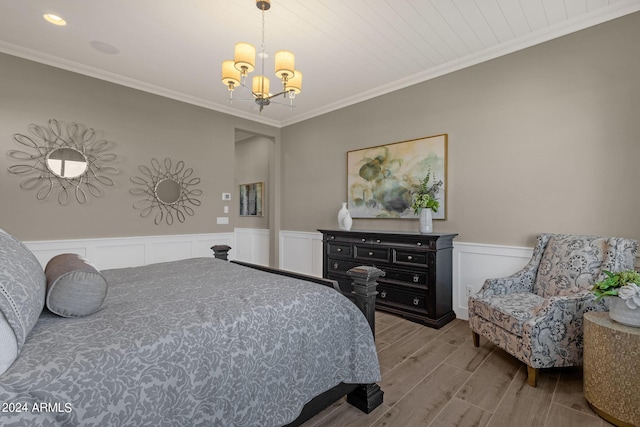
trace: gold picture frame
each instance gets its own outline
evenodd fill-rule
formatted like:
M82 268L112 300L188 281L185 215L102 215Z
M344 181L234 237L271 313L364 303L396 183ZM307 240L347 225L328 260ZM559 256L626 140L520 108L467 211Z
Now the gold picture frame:
M353 218L417 218L412 209L412 192L417 189L424 177L428 174L432 176L431 184L443 181L436 195L439 205L438 211L433 213L433 219L446 219L447 207L447 161L448 133L420 138L355 150L347 151L347 164L348 208Z

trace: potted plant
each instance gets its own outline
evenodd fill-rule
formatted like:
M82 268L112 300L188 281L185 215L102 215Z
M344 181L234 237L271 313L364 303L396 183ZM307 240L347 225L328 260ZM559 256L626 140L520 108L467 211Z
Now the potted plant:
M424 234L433 232L432 223L432 212L437 212L439 207L439 203L436 198L436 195L443 183L441 180L430 185L429 184L431 177L435 180L435 175L429 170L417 188L411 193L414 194L412 208L415 214L419 216L420 232Z
M609 302L609 314L612 319L620 323L630 326L640 327L640 273L634 270L626 270L615 273L605 270L606 278L594 284L592 291L598 301L604 297L612 297Z

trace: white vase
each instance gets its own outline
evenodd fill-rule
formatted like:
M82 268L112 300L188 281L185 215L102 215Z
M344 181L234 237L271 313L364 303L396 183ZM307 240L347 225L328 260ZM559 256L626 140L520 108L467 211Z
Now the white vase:
M433 232L432 217L432 210L429 208L421 208L419 215L419 232L422 234L429 234Z
M341 208L338 213L338 223L339 229L343 230L345 229L344 222L345 217L350 214L347 208L347 202L343 202Z
M347 213L343 220L343 224L344 228L342 229L349 231L351 228L353 223L353 219L351 217L349 212L347 210Z
M629 326L636 327L640 327L640 308L633 309L628 307L625 301L618 297L611 297L609 300L609 317L619 323Z

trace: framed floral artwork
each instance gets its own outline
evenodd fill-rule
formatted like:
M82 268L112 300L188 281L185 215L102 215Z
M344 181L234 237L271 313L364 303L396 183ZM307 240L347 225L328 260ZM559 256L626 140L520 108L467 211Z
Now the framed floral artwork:
M434 195L439 205L437 212L433 213L433 219L446 219L447 205L446 201L447 185L447 154L448 134L443 134L356 150L347 152L348 208L353 218L417 218L412 208L413 195L427 174L431 176L430 182L435 191Z

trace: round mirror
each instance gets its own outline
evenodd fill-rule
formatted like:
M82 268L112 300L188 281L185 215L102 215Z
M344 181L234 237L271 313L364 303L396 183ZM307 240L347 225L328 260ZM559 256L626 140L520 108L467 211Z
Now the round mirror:
M180 184L176 180L170 179L165 179L158 182L155 189L156 198L161 202L165 204L172 204L176 202L180 199L181 193L181 189Z
M83 153L75 149L63 147L52 150L48 155L46 161L47 166L52 173L59 177L73 179L81 176L87 171L87 159Z

